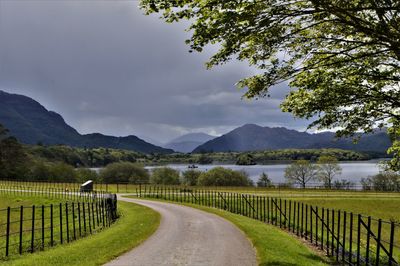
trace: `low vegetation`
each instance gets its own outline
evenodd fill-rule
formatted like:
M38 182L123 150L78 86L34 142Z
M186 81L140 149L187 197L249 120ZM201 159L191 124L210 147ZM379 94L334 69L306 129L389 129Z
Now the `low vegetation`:
M153 184L174 185L176 185L180 184L180 175L179 171L176 170L171 168L165 167L161 167L163 168L158 168L154 169L151 176L150 181Z
M221 167L216 167L208 171L200 174L197 181L197 185L204 186L252 186L253 184L252 182L245 172L237 171Z
M135 183L142 182L147 183L149 180L149 174L147 170L141 165L136 163L124 162L114 163L110 164L106 167L100 171L100 178L103 182L108 183Z

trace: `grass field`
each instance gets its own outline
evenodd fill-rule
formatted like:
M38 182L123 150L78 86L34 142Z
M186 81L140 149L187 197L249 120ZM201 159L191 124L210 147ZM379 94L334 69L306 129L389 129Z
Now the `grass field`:
M111 260L121 254L133 248L142 242L156 230L159 224L160 218L159 214L148 208L131 203L119 202L120 217L111 227L106 229L100 233L92 235L74 242L49 249L48 250L32 254L26 254L22 256L14 256L7 261L3 262L4 265L39 265L43 266L48 265L101 265Z

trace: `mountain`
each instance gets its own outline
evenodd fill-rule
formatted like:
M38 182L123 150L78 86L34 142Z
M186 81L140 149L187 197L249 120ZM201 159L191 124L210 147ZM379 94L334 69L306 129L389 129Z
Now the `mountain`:
M172 140L163 147L167 148L172 149L179 152L188 153L192 152L195 148L210 140L215 138L215 136L213 136L203 133L189 133Z
M372 134L363 134L358 144L354 144L351 138L335 139L335 133L331 132L315 133L314 134L292 130L282 127L273 128L267 127L263 127L253 124L247 124L243 126L235 129L226 134L209 141L199 146L193 151L194 153L205 152L251 151L273 149L284 149L295 148L299 149L324 148L336 148L360 151L365 151L383 153L391 146L390 140L385 131L377 131Z
M76 147L102 147L111 148L132 150L145 153L172 153L173 151L169 149L165 149L146 142L136 136L118 137L108 136L97 133L92 134L82 135L64 121L63 117L55 112L49 111L38 102L28 97L22 95L12 94L0 91L0 123L10 130L10 135L14 136L23 143L32 144L42 143L48 145L63 144Z

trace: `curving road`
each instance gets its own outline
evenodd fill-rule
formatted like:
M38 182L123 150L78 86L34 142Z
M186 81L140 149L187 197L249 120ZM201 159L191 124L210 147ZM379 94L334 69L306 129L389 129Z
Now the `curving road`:
M135 203L149 207L160 213L162 218L158 230L148 239L138 247L105 265L133 265L137 266L180 265L189 265L198 266L203 265L228 266L250 266L257 265L255 251L249 241L242 232L229 222L216 215L205 212L189 207L167 203L143 200L123 198L118 198L121 200Z

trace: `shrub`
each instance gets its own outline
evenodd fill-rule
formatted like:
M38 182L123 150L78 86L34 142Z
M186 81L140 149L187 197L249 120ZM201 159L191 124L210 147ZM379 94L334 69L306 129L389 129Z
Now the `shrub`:
M108 165L103 169L102 169L100 173L100 177L104 182L109 183L127 182L131 183L144 182L148 182L149 178L149 175L146 169L142 165L134 163L126 162L119 162L117 163L113 163Z
M238 165L256 165L256 163L252 155L250 154L242 154L240 155L239 155L237 160L236 163Z
M361 183L363 187L363 190L367 190L388 191L395 191L399 192L400 190L400 175L394 172L390 171L383 171L376 175L361 180Z
M163 167L161 168L155 168L152 173L150 180L151 183L155 184L172 185L176 185L180 184L179 177L179 171L176 170L168 167Z
M77 174L77 180L75 180L82 183L85 182L89 180L97 181L99 177L97 173L97 172L87 168L80 168L76 170Z
M216 167L208 171L201 173L198 179L198 185L205 186L249 186L253 185L251 181L245 172L240 171L236 171L229 169L221 167Z
M42 162L35 162L37 163L33 163L30 173L28 175L28 180L37 181L48 181L52 180L52 175L50 167L49 165Z
M353 188L354 188L355 184L356 183L346 180L347 179L343 179L341 180L335 180L333 183L333 188L338 189L344 189L349 190Z
M64 182L68 182L77 180L78 175L74 168L74 167L71 166L65 163L54 163L56 164L51 164L49 165L52 178L51 180L54 181Z
M184 172L183 173L183 182L181 182L185 185L191 186L195 186L197 184L199 176L200 176L202 172L197 170L188 170Z
M263 172L257 182L257 186L260 187L273 187L272 181L271 180L268 176L268 175Z

